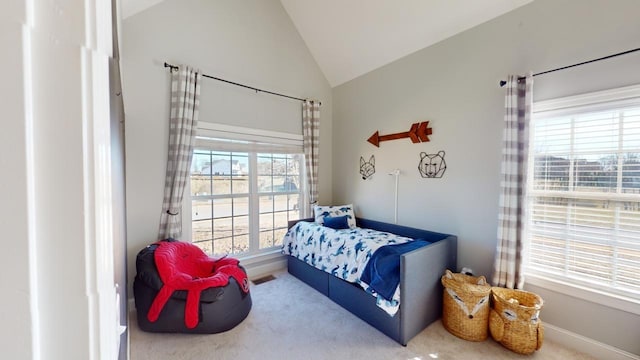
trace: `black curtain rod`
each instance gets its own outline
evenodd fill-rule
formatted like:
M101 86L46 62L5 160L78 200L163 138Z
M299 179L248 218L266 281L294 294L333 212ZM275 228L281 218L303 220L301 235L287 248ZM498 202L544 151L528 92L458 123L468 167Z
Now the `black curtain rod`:
M212 76L206 74L202 74L202 76L208 78L216 80L234 85L246 88L253 90L257 92L262 92L291 99L302 101L306 101L306 99L299 98L287 95L269 91L242 84L223 79ZM170 70L178 69L178 66L170 64L165 61L164 66L172 69ZM322 105L321 102L318 102L319 105ZM312 104L315 101L311 100Z
M537 73L533 74L532 76L536 76L545 74L566 69L578 66L611 58L619 56L624 55L638 51L640 51L640 47L635 49L633 49L618 53L599 58L579 63L558 68ZM507 81L501 80L499 83L501 88L505 85ZM526 79L524 77L519 77L518 80Z

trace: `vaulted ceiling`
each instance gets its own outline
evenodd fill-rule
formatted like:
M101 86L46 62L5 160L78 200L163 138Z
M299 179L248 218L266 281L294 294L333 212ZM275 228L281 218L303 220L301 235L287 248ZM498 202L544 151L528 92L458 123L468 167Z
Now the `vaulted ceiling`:
M503 14L534 0L279 0L282 4L331 86L334 87L394 61ZM164 0L121 0L124 19Z

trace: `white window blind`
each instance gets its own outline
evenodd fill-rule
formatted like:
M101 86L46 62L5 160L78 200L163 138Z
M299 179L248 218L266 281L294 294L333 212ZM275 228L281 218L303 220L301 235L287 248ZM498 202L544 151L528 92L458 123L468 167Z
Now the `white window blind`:
M299 134L293 134L269 131L265 130L244 128L229 125L199 122L195 147L201 149L224 151L266 152L288 153L286 154L303 153L303 137Z
M533 122L531 126L531 146L529 154L527 228L528 251L526 266L528 274L532 274L640 301L640 86L619 89L538 103L534 104Z

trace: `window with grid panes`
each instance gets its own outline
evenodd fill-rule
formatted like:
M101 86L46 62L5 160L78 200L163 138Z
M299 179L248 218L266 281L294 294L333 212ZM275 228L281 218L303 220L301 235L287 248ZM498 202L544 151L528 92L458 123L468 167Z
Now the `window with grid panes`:
M301 202L302 198L300 192L301 185L300 180L300 172L303 159L303 154L274 154L258 153L257 158L257 178L259 203L258 201L259 222L259 248L263 249L282 245L282 240L287 230L288 220L296 220L300 218Z
M526 265L527 273L605 293L620 296L638 302L640 298L640 89L639 86L535 103L530 131L531 140L529 153L527 227L528 252Z
M199 129L191 169L192 242L212 255L260 253L280 247L289 221L301 218L305 200L303 193L304 183L304 158L300 139L295 135L266 132L266 135L256 130L222 126L226 131L213 130L208 128Z

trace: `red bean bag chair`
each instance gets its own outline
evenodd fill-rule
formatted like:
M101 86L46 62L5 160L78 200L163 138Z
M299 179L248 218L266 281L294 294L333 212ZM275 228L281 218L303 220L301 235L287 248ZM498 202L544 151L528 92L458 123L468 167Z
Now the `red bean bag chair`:
M218 259L210 258L198 247L190 243L169 240L158 242L142 250L138 255L136 263L138 271L134 283L134 293L140 328L145 331L158 332L177 332L214 333L229 330L246 318L251 307L248 281L245 270L240 266L237 259L225 257Z

